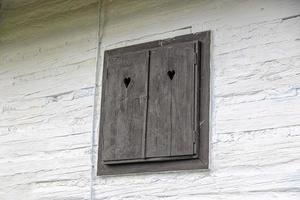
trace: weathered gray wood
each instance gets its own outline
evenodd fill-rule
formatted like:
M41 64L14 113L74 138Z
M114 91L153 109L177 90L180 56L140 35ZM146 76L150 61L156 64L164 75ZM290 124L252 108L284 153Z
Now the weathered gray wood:
M199 148L198 146L199 154L199 158L203 163L204 166L208 168L209 162L209 127L210 105L210 59L211 31L206 31L208 32L199 33L201 36L201 43L200 50L197 61L200 63L200 87L198 87L200 98L200 120L198 121L199 139Z
M151 51L150 71L149 80L149 103L147 129L147 145L146 156L149 157L170 156L187 155L193 155L194 113L194 52L194 43L189 42L187 43L183 43L170 45L156 49Z
M168 70L175 70L175 74L173 79L168 81L171 83L171 117L171 156L185 155L189 155L193 154L194 132L194 112L195 108L194 99L195 92L194 87L194 43L183 43L174 45L170 47L166 47L168 54L167 56L168 60Z
M104 105L105 109L103 121L103 140L104 144L103 149L103 161L116 160L135 159L143 157L142 140L144 132L144 128L143 124L145 120L147 89L147 75L148 71L147 58L147 53L144 51L140 52L136 52L111 56L107 59L107 64L105 92L105 100Z
M170 80L167 73L168 72L167 61L167 51L163 48L158 48L151 51L150 63L149 76L149 94L147 126L146 157L153 157L168 156L170 155L171 135L171 91L171 87Z
M105 52L104 67L105 72L110 55L122 55L127 52L148 51L152 51L149 58L151 68L156 61L158 66L160 62L167 63L164 65L169 66L168 59L163 61L154 57L160 54L170 54L174 57L182 54L172 50L165 50L173 45L185 45L178 48L188 53L193 50L198 53L192 60L195 61L195 67L192 67L193 73L193 86L196 94L191 97L195 108L192 114L192 119L195 123L190 126L196 131L195 140L196 144L192 150L184 146L179 146L174 142L172 138L168 137L171 141L167 145L170 149L161 149L156 152L149 145L149 132L149 126L141 123L145 130L143 130L145 135L141 136L141 143L142 149L146 148L146 153L147 157L143 158L142 152L139 158L127 158L119 160L112 160L103 162L104 159L102 153L104 151L103 136L104 129L103 115L107 109L104 103L107 97L105 93L107 81L104 76L103 83L101 113L101 117L98 160L98 175L105 175L161 171L191 169L208 169L209 143L209 81L210 43L210 32L197 33L181 36L165 40L147 43L111 50ZM168 74L169 67L166 67L165 76L170 83L176 79L177 71L171 81ZM150 101L155 101L155 99L151 99L150 94L150 76L153 72L148 68L150 72L149 77L149 105ZM181 100L183 97L180 93L172 95ZM182 105L176 101L174 106L180 108L187 105ZM149 113L147 122L150 122L150 107L148 106ZM187 155L181 155L175 156L175 153L179 154L179 152L183 152ZM152 76L155 80L163 79L158 76ZM157 91L162 91L161 85L155 84L160 89ZM167 124L166 120L161 120L163 125ZM181 139L181 135L177 136L175 132L175 138ZM170 63L176 63L176 59ZM197 52L200 48L201 46L201 52ZM151 122L158 124L158 121ZM163 47L163 51L158 49ZM178 65L183 64L178 61ZM156 101L161 101L161 99L156 99ZM158 138L156 142L161 142ZM162 155L157 158L156 155ZM158 68L156 73L159 74ZM169 98L173 98L171 94ZM188 152L192 152L190 156ZM190 62L188 65L192 65Z

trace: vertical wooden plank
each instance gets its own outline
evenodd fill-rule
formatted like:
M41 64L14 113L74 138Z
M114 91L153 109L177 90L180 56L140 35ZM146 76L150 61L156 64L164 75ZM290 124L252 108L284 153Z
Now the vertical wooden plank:
M106 81L105 90L105 98L104 107L105 109L103 123L103 160L106 161L136 159L143 157L143 147L144 122L146 114L147 84L147 73L148 69L147 60L148 55L146 51L140 52L125 53L113 56L109 56L107 63Z
M149 86L149 103L148 114L147 137L147 157L175 156L188 155L194 155L194 143L195 101L194 96L195 92L194 73L194 43L190 42L185 43L175 44L162 47L152 51L150 63Z
M173 45L167 49L168 53L168 67L170 72L174 70L175 74L172 80L170 80L171 84L171 122L172 126L171 147L171 156L189 155L193 154L194 132L194 114L195 110L194 99L195 90L194 81L194 43L182 43Z
M168 61L166 51L162 48L158 48L151 51L150 67L149 72L149 93L148 108L147 129L146 152L146 157L150 158L153 157L170 156L171 127L171 117L170 119L171 111L171 95L170 91L171 87L169 79L167 75L168 68L167 61Z
M200 59L201 65L201 73L200 71L201 76L200 83L201 81L200 96L201 94L200 100L201 98L200 111L200 120L199 129L200 135L199 154L199 158L202 162L204 167L208 168L209 162L209 134L210 130L209 129L210 107L210 49L211 33L212 32L209 31L201 33L198 34L202 36L201 43L201 49L200 53L201 61Z
M194 43L194 54L195 52L194 61L194 89L195 93L194 94L194 103L195 107L194 112L194 132L195 130L194 139L194 154L200 155L199 154L199 147L200 141L199 143L200 135L200 127L199 123L200 117L201 107L200 109L201 101L201 95L200 97L201 91L201 47L201 43L200 41L196 41L198 42Z
M144 113L144 123L143 121L144 130L142 140L142 149L143 153L142 155L144 160L146 158L146 154L147 136L147 125L148 117L149 99L149 78L150 68L151 52L149 49L147 52L147 74L146 91L147 95L146 102L146 111Z

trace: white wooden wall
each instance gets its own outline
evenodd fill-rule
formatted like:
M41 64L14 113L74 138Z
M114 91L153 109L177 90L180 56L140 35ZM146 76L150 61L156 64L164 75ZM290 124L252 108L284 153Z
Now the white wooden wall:
M51 1L43 0L5 1L0 21L0 200L16 199L71 200L77 199L134 200L178 199L199 200L259 200L263 199L300 200L300 0L294 0L144 0L106 0L103 9L104 29L100 55L108 49L212 29L211 66L211 159L209 171L188 171L97 177L91 163L96 164L97 146L92 147L92 131L97 133L99 121L98 117L93 117L93 109L99 117L101 80L97 81L99 85L94 96L94 81L101 78L101 56L98 65L99 77L95 80L97 51L98 13L96 0L59 0ZM93 107L95 95L97 104ZM94 143L98 144L96 133Z

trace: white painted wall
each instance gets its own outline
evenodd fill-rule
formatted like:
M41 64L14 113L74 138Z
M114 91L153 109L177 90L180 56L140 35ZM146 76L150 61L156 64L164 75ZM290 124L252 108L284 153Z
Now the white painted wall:
M94 89L97 42L97 4L95 0L73 1L58 0L52 1L31 0L18 4L10 4L7 0L2 16L0 27L0 200L16 200L20 199L29 200L45 199L49 200L64 199L68 200L81 199L89 199L90 194L90 143L92 123L93 97Z
M95 72L97 48L97 5L94 0L58 0L54 1L30 0L20 3L6 4L0 27L0 199L78 199L135 200L142 199L151 200L159 199L228 200L263 199L296 200L300 199L300 19L300 0L211 0L163 0L159 1L151 0L107 0L104 4L104 29L100 55L103 50L196 32L212 30L211 81L212 86L211 125L211 159L209 171L185 171L100 177L91 176L91 157L95 165L97 146L91 149ZM96 95L95 117L100 115L99 110L101 83L100 79ZM99 118L94 118L95 132L98 130ZM101 72L101 58L97 69Z

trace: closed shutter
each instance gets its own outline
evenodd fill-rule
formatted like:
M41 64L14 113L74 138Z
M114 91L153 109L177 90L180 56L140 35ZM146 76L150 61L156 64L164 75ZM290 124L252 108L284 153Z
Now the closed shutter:
M118 161L134 159L139 159L143 157L143 139L145 132L145 126L147 102L148 55L147 51L142 51L138 52L132 52L116 55L106 54L106 70L104 73L105 82L104 103L102 113L103 118L101 122L103 126L103 151L102 153L104 162Z
M167 157L191 155L195 155L195 135L196 131L195 120L197 114L196 97L197 76L196 75L197 71L196 58L198 46L195 42L182 43L164 46L153 50L151 50L150 59L149 82L149 96L147 126L147 132L146 157L150 158L161 157Z
M190 169L208 169L209 141L209 100L210 42L211 32L207 32L197 33L151 42L105 51L102 87L100 128L98 160L98 175L121 174L130 173Z

